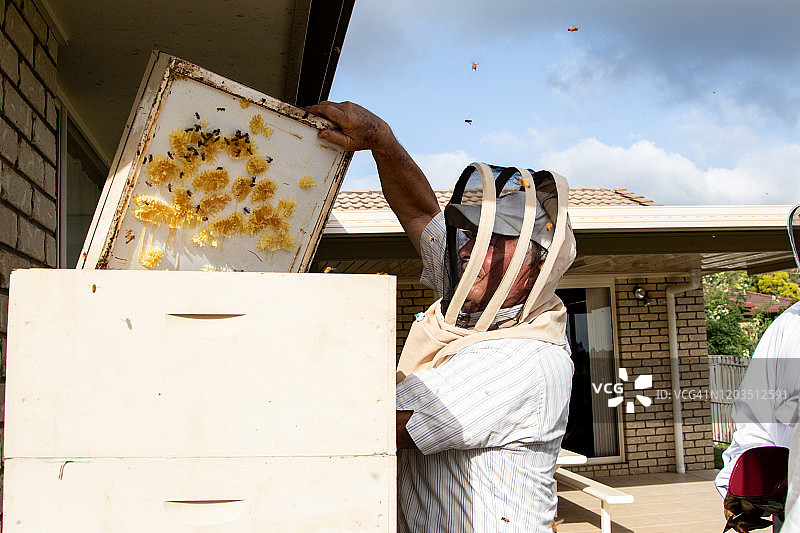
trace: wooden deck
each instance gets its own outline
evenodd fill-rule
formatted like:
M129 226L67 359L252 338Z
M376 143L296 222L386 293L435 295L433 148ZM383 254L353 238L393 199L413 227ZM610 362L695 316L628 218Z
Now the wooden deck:
M619 489L634 496L634 504L611 505L612 533L654 533L658 532L705 533L721 533L725 523L722 510L722 500L713 483L717 470L692 471L684 475L673 473L663 473L593 478L602 483ZM559 498L557 522L557 533L594 533L600 531L600 501L577 490L571 490L567 487L559 487L558 494Z

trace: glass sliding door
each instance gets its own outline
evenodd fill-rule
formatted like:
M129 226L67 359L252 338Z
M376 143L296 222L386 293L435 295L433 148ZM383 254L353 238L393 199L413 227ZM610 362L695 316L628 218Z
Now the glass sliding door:
M609 287L559 289L557 293L566 306L568 314L567 332L575 368L567 432L562 443L563 447L590 457L614 457L620 454L617 408L608 407L608 399L613 398L613 389L607 385L616 383L615 368L611 292Z

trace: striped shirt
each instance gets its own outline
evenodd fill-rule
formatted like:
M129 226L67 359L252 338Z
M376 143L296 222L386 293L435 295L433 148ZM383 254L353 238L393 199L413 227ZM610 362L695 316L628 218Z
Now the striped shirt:
M560 346L532 339L508 338L479 342L462 349L444 365L410 375L397 386L397 409L415 411L405 427L420 450L400 450L398 454L398 532L550 532L557 501L553 478L556 460L567 421L573 366L567 345ZM441 287L444 239L443 215L438 215L425 229L421 241L424 269L421 281L432 288Z

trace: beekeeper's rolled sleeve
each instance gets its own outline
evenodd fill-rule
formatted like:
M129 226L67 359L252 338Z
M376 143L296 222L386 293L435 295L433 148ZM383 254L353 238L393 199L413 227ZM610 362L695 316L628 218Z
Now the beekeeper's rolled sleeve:
M446 232L444 215L441 211L439 214L433 217L426 226L423 231L420 238L420 252L423 265L423 270L421 275L420 282L426 286L435 290L441 295L443 289L442 285L444 278L444 263L443 259L445 255L446 241Z

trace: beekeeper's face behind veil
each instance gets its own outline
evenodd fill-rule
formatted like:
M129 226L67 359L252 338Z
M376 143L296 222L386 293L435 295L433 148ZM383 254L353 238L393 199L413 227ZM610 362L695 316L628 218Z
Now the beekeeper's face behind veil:
M508 269L518 244L518 237L501 235L496 233L491 236L489 247L483 260L480 265L477 278L467 294L463 308L466 313L473 314L484 309L496 291L504 274ZM543 263L546 250L533 241L530 241L519 272L501 307L508 308L523 303L533 286ZM461 275L466 268L473 252L477 234L477 227L465 224L468 241L457 252L460 263Z
M528 171L512 167L506 168L477 164L466 169L456 185L453 197L445 210L447 229L447 246L442 311L449 318L455 318L457 326L486 330L519 318L540 272L555 232L555 224L544 205L548 205L553 213L557 213L557 193L554 179L548 172L535 177Z

